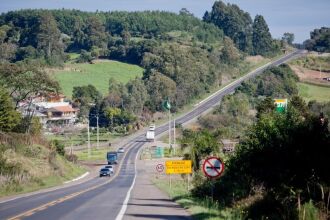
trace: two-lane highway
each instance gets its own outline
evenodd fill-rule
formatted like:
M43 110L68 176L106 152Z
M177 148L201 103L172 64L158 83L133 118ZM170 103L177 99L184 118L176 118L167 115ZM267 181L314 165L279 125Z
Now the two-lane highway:
M136 174L135 169L135 159L141 146L143 146L145 138L143 134L131 140L124 146L126 150L125 156L120 159L120 164L114 177L108 178L100 178L96 177L93 179L77 185L25 197L6 202L0 203L0 219L60 219L77 219L81 220L100 219L120 219L125 209L123 205L127 199L127 193L130 189L133 183ZM300 55L303 51L296 51L276 61L255 70L228 85L197 105L193 110L176 119L177 124L184 124L204 113L210 110L213 106L218 105L223 96L232 92L245 80L260 74L267 68L272 65L279 65L295 57ZM156 129L156 136L168 131L168 124L163 124Z

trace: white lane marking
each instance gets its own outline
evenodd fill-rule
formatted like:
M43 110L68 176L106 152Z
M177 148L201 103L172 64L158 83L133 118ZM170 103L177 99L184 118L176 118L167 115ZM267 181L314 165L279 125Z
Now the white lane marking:
M65 184L79 180L83 178L89 174L89 172L87 172L82 175L72 180L70 180L63 183Z
M133 181L131 186L128 191L126 195L126 197L123 203L123 205L115 220L122 220L122 218L123 218L128 206L128 202L130 197L131 192L135 184L136 179L137 175L137 169L136 167L138 155L139 155L141 147L140 148L137 153L136 155L134 167L135 173Z

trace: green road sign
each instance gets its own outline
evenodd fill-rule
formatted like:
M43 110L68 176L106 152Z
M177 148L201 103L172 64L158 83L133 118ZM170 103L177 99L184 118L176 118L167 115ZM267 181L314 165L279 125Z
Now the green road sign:
M165 102L164 100L163 106L166 110L170 110L171 109L171 105L169 101L170 100L166 100Z
M286 110L287 106L287 99L274 99L274 103L276 107L276 111L279 112L284 112Z

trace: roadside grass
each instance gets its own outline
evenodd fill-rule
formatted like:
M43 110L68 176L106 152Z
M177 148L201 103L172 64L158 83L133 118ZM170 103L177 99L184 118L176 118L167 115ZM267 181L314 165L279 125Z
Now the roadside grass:
M86 85L91 84L95 86L103 95L107 94L109 85L109 79L112 77L119 82L125 83L132 79L136 77L142 77L143 72L143 68L136 65L133 65L120 62L107 60L108 61L98 61L93 64L82 63L84 64L66 64L63 70L55 71L54 76L59 82L64 94L70 99L72 95L73 87ZM71 56L74 57L74 55Z
M0 197L7 196L16 195L35 191L52 187L57 186L62 184L66 181L73 179L81 175L86 172L86 169L80 166L72 164L62 157L60 156L56 156L57 166L61 166L63 169L59 172L53 171L49 173L42 173L31 176L22 175L6 176L7 177L2 176L2 178L9 178L7 183L2 185L0 188ZM33 163L36 165L41 162L35 161ZM6 180L2 179L2 182L6 182Z
M212 198L206 197L204 199L193 197L187 188L187 180L180 178L181 179L176 178L171 180L171 188L170 186L169 179L156 178L152 180L155 185L161 190L168 194L171 199L186 209L190 212L193 219L214 220L225 219L230 220L234 220L244 219L244 213L237 209L233 209L225 208L221 207L218 203L212 200Z
M85 132L80 132L82 133L72 134L64 134L66 135L58 134L50 134L46 136L47 140L56 140L54 139L61 141L66 147L73 146L86 145L87 143L87 133ZM115 134L108 132L106 133L100 133L99 136L99 140L100 144L108 142L112 142L117 139L124 136L124 135L119 134ZM97 134L93 132L91 132L90 136L90 140L93 145L97 143Z
M313 85L305 83L298 83L299 95L303 97L306 101L315 100L321 102L325 102L330 101L330 87L328 87Z
M102 160L106 160L106 156L107 152L112 151L115 149L113 148L101 149L91 148L91 153L89 158L88 152L88 148L87 150L78 151L74 153L78 158L79 161L93 161Z

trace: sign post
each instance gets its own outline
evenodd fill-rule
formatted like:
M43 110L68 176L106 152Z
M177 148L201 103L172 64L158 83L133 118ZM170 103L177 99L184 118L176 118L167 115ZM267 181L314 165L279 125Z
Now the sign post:
M203 171L205 175L205 176L209 178L211 182L211 195L213 201L214 191L214 179L220 177L224 170L224 164L220 158L216 157L209 157L204 161L203 166Z

